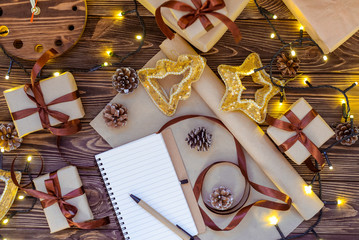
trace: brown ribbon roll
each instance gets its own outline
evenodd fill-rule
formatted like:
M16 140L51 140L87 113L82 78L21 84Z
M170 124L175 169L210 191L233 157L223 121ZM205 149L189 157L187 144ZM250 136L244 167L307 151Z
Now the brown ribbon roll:
M272 117L268 115L265 121L270 125L283 130L293 132L294 130L297 134L287 140L278 147L282 152L286 152L288 150L298 141L302 143L317 161L322 168L326 164L321 153L317 147L306 135L303 131L304 128L319 114L313 109L307 113L305 117L301 120L290 110L283 115L289 120L289 123ZM312 163L308 158L305 162L309 169L315 172L319 171Z
M242 174L248 183L257 191L265 195L284 202L282 203L266 200L260 200L246 206L237 212L229 224L223 229L219 228L210 217L206 214L202 208L200 208L201 213L203 218L206 225L213 230L218 231L229 231L233 229L240 224L250 209L254 206L266 208L275 210L284 211L289 210L291 206L292 202L291 198L285 194L277 190L266 187L255 183L249 180L247 172L246 161L242 148L240 144L232 134L235 142L237 154L238 165L237 165L240 169ZM168 127L178 122L188 119L198 117L203 117L217 123L223 127L229 132L230 132L228 128L218 119L213 117L198 115L185 115L171 120L164 125L157 133L161 132ZM226 162L225 160L220 162L216 162L210 165L203 170L198 177L196 181L193 189L195 196L198 201L201 194L204 180L205 176L209 170L211 168L220 163ZM232 164L232 162L228 162Z
M97 220L92 220L78 223L73 221L72 218L77 214L78 210L76 206L72 205L66 201L73 198L83 195L84 191L83 187L74 190L65 195L62 195L59 180L57 175L57 171L50 173L50 178L45 181L45 185L48 193L46 193L32 189L28 189L24 188L28 185L22 186L17 182L14 170L14 165L17 157L16 156L12 163L11 168L11 176L12 180L17 187L22 190L27 194L34 197L41 199L41 203L43 208L48 207L56 203L58 203L60 209L69 224L70 228L72 225L81 229L93 229L110 223L109 217L102 218ZM43 160L41 157L41 170L43 167Z
M69 93L56 99L51 102L46 104L44 98L39 82L35 82L36 77L46 63L57 54L57 51L53 49L50 49L43 54L37 61L34 66L31 73L31 84L25 84L24 90L29 99L36 104L36 108L32 108L26 109L11 113L14 120L18 120L29 116L37 112L39 113L40 118L43 129L48 129L55 135L60 136L64 136L74 134L81 130L80 120L76 119L76 120L69 121L69 116L61 112L48 109L49 106L61 103L75 100L79 98L79 93L76 91ZM49 116L50 116L58 120L65 124L61 127L54 128L50 124ZM30 89L33 94L33 97L29 92Z
M164 22L161 12L161 7L169 8L180 11L189 13L179 19L177 23L182 30L192 25L198 18L207 32L214 27L206 15L208 14L213 16L217 18L226 25L231 32L237 44L241 39L241 34L239 29L235 23L231 19L224 15L215 11L225 7L225 4L223 0L207 0L202 4L202 0L191 0L196 9L189 5L180 1L174 0L170 0L160 5L156 10L155 15L156 21L159 27L166 37L170 39L174 39L174 34Z

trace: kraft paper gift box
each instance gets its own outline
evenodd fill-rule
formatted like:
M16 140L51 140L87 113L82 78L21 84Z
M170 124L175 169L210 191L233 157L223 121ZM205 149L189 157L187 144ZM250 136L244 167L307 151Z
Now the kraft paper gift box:
M179 34L197 48L203 52L207 52L221 39L224 34L228 29L223 23L219 22L217 26L206 32L201 36L195 39L191 38L187 33L178 26L177 21L179 15L175 17L173 12L168 8L162 8L161 10L165 23L176 32ZM237 18L246 6L250 0L225 0L226 7L228 14L225 15L233 21ZM140 3L150 11L154 16L156 9L163 3L167 0L139 0ZM202 31L203 29L202 25L199 23L201 26L200 30L196 31Z
M322 117L319 114L303 129L303 133L319 148L335 134L331 127L324 121ZM285 152L286 155L296 163L300 164L306 160L311 155L308 150L301 142L297 141L290 149ZM291 137L297 134L295 131L287 131L277 128L273 126L268 126L267 133L275 143L279 146ZM304 98L300 98L289 108L301 121L306 114L312 110L312 108ZM282 116L277 119L287 122L289 122L285 116Z
M61 192L62 196L63 196L76 189L82 187L82 182L75 166L69 166L58 170L57 173L59 181L61 188ZM64 216L61 211L58 202L52 205L43 209L51 232L52 233L71 227ZM83 222L95 219L90 208L86 195L84 194L79 196L65 201L78 208L78 212L72 220L75 222ZM33 180L36 190L47 193L45 184L45 180L49 179L49 173L42 176Z
M187 36L189 39L193 39L194 40L204 35L207 31L203 26L201 23L199 19L197 19L192 25L183 30L183 31ZM178 11L178 10L171 9L171 11L177 22L181 17L186 16L187 12ZM206 15L214 27L220 24L221 22L219 19L208 14ZM214 12L220 13L227 16L228 14L227 7L222 8ZM195 6L192 2L191 0L181 0L181 2L185 3L195 8ZM206 0L201 0L202 4L206 2Z
M355 0L283 0L286 5L292 13L304 27L306 31L311 37L321 48L326 53L332 52L359 30L359 2Z
M44 98L45 103L49 103L54 100L67 94L78 90L75 79L71 73L67 72L59 76L46 79L40 81L40 85ZM27 96L24 90L24 85L4 91L4 95L9 109L11 113L26 109L36 108L36 104ZM59 103L54 105L48 106L48 109L58 111L69 116L69 121L81 118L85 115L80 97L72 101ZM37 112L22 119L14 120L14 124L20 137L22 137L33 132L43 129L40 118L39 113ZM49 117L50 125L55 126L61 123L60 121L50 116Z

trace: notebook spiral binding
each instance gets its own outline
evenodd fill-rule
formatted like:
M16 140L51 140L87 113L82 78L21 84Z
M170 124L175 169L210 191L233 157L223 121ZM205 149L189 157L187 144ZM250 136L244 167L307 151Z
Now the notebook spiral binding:
M101 175L104 181L103 187L104 186L107 190L108 202L112 205L115 211L115 214L112 214L119 220L115 223L121 228L123 234L125 238L125 240L129 240L130 238L129 236L125 236L129 234L128 233L126 230L126 227L122 217L121 216L121 212L119 212L119 207L117 207L116 197L112 197L114 194L106 176L107 175L104 168L102 167L103 165L101 162L101 158L97 158L96 161L98 165Z

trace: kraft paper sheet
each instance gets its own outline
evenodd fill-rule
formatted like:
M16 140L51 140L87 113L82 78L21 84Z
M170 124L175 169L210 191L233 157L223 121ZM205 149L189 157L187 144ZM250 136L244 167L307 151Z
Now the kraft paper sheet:
M168 117L160 112L147 94L143 87L139 87L133 94L125 95L118 94L111 102L121 103L128 107L128 114L129 118L127 126L119 129L108 128L103 121L101 112L90 124L113 148L158 131L161 126L174 117L190 114L199 114L218 117L223 121L241 143L244 148L248 166L248 173L251 180L259 184L286 192L295 202L294 206L288 211L283 212L255 207L250 211L238 227L228 232L216 232L209 229L204 233L199 235L200 239L209 240L225 239L234 240L278 239L280 237L274 226L270 225L268 218L275 215L279 218L279 226L286 236L291 232L305 219L309 219L321 209L323 204L315 194L305 195L304 190L305 182L292 167L258 126L243 114L239 113L222 113L218 110L220 101L224 91L224 86L214 73L207 67L201 79L194 86L194 90L188 100L180 102L176 114L172 117ZM207 166L216 161L229 161L236 162L236 154L233 139L229 133L219 126L205 119L200 118L187 120L171 127L188 174L192 186L201 171ZM209 132L213 134L213 144L208 152L198 152L190 148L185 141L188 131L201 126L206 127ZM174 41L166 40L161 47L163 49L148 62L144 67L154 67L157 60L166 58L165 52L172 60L178 53L194 53L187 43L178 37ZM230 171L224 170L213 169L213 174L209 173L207 182L203 189L212 187L216 182L229 184L236 178L225 173L218 175L215 171ZM221 216L211 213L199 200L200 205L220 227L225 227L234 215ZM179 80L174 75L161 81L165 89L169 89L171 85ZM262 195L252 189L247 204L263 199ZM234 189L244 189L235 185L227 186ZM200 94L208 97L204 102ZM207 96L202 92L208 92ZM179 48L182 52L177 52ZM211 178L216 175L216 179Z

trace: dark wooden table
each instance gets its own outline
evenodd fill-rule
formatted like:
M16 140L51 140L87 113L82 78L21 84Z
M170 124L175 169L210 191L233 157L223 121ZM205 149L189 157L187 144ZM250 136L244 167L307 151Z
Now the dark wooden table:
M48 74L65 69L86 69L106 61L116 61L105 56L105 51L110 49L122 56L139 45L134 36L142 32L137 19L133 14L121 20L113 22L107 29L100 25L100 20L104 17L112 17L120 10L129 10L134 8L132 0L88 0L88 23L80 42L71 50L47 65L44 74ZM347 203L340 207L334 206L324 207L323 219L315 230L324 239L359 239L359 219L358 215L359 201L357 194L359 190L359 142L351 147L337 146L330 151L329 156L334 166L334 170L330 171L327 167L322 171L323 195L324 200L335 200L339 197L346 199ZM113 215L113 211L108 202L99 173L95 170L79 170L93 213L98 217L111 216L112 223L99 229L86 231L76 229L66 230L50 235L44 213L39 202L29 214L17 214L5 227L0 228L1 235L9 240L18 239L123 239ZM64 138L65 156L74 163L86 165L94 163L94 154L110 149L109 145L90 127L89 123L116 94L111 85L111 77L115 69L110 67L91 73L74 73L79 87L86 114L82 120L83 130L76 135ZM203 55L207 58L209 65L214 71L219 64L239 65L250 52L258 52L265 65L281 46L280 42L269 38L271 29L251 1L236 21L243 35L243 39L239 44L235 44L230 34L226 34L211 51ZM340 87L345 87L359 80L359 33L357 33L329 56L329 60L326 64L321 60L321 56L314 47L306 47L296 52L301 60L301 70L310 77L312 84L330 84ZM270 113L276 116L301 96L305 97L309 102L330 125L341 120L341 96L336 92L329 90L311 91L287 91L287 99L281 108L278 104L278 95L270 102ZM38 150L46 160L44 172L48 172L56 170L67 165L59 156L56 146L56 138L47 131L41 131L26 136L20 149L5 155L4 169L9 169L11 161L15 155L25 156L31 150ZM159 51L159 45L165 38L158 28L154 18L142 5L139 10L144 19L148 30L144 47L141 52L126 61L124 65L139 69L155 54ZM259 0L259 4L278 15L278 19L274 23L285 40L292 40L298 37L298 23L280 0ZM16 65L12 71L10 80L1 79L0 92L30 81ZM359 87L350 92L352 114L359 120ZM0 97L0 122L10 122L11 118L3 96ZM310 181L313 176L306 167L292 164L306 181ZM10 61L3 55L0 59L0 75L5 76ZM293 233L302 233L314 222L315 218L300 225ZM19 210L29 206L29 202L17 200L11 210ZM33 172L37 171L40 165L39 161L33 161L31 168ZM31 69L33 62L21 61L27 69ZM248 84L249 93L253 94L255 86ZM21 170L25 162L25 158L17 164ZM313 235L308 235L302 239L315 239ZM303 85L299 80L295 85ZM331 139L326 146L335 140ZM28 177L22 179L27 181ZM316 184L314 190L318 189Z

